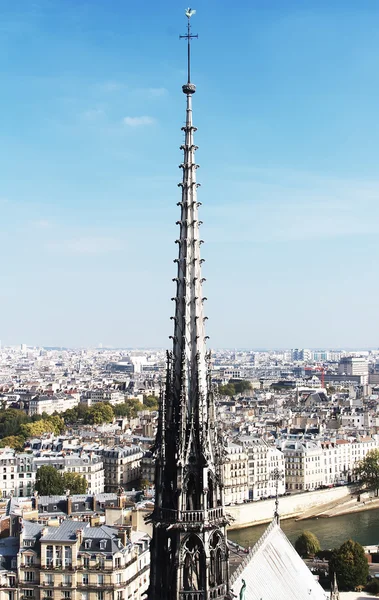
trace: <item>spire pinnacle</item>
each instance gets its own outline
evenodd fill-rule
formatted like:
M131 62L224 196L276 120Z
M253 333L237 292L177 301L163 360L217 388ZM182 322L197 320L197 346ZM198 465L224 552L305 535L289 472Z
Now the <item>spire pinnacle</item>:
M195 93L196 89L195 85L191 83L190 71L191 65L191 39L198 38L198 34L191 34L191 25L190 20L193 15L196 14L196 10L191 8L187 8L185 12L188 20L187 25L187 34L179 36L181 40L182 39L187 39L188 54L187 57L187 72L188 70L187 84L182 86L183 91L186 95Z

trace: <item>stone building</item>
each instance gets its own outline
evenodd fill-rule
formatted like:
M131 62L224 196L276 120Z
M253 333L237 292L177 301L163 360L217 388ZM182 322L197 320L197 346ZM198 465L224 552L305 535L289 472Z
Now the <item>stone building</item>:
M139 600L147 590L149 578L149 536L145 534L134 534L133 540L128 537L127 531L105 526L91 527L85 522L65 520L59 527L48 527L27 521L20 522L19 541L19 551L17 555L17 579L20 598L35 600L124 600L131 598Z
M141 461L143 454L139 446L132 445L123 447L104 448L102 452L102 459L104 463L105 481L105 492L116 492L119 487L127 486L129 484L138 480L141 475Z
M242 503L249 498L248 479L248 456L243 446L238 444L228 443L226 447L226 460L223 467L224 473L224 499L225 505Z

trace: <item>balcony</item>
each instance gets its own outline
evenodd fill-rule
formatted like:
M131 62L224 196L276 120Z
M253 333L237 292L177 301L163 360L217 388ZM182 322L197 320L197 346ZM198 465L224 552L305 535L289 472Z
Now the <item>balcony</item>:
M213 509L203 510L184 511L180 511L169 509L160 509L159 515L161 519L167 521L172 522L195 523L202 523L211 520L220 519L224 517L223 507L211 508Z
M203 591L184 591L179 593L180 600L205 600L205 592Z

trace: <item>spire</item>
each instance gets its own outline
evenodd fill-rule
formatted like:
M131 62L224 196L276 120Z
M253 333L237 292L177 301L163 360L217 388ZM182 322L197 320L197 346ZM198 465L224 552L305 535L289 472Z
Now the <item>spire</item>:
M186 123L182 130L185 136L184 143L181 147L183 151L183 162L180 166L183 172L182 181L178 184L182 191L180 219L177 223L181 227L178 242L179 248L177 275L175 279L177 287L175 300L176 304L173 344L174 379L174 390L184 396L187 413L181 416L185 419L194 418L198 424L208 417L205 413L200 415L198 404L199 395L204 398L207 393L206 339L204 325L202 282L200 248L203 242L200 238L200 222L198 213L197 189L199 185L196 180L196 172L199 166L194 159L197 148L194 142L194 134L197 130L192 121L192 96L197 88L191 81L190 71L191 57L191 40L199 36L191 33L191 17L197 12L189 8L186 12L187 20L187 34L179 37L188 41L188 72L187 83L181 87L186 96Z
M331 588L330 600L340 600L340 596L337 581L336 572L334 572L333 581Z
M210 600L214 598L224 600L229 597L228 553L226 527L228 523L223 500L223 471L224 453L215 413L214 399L210 383L210 360L206 350L205 319L203 308L204 299L202 289L200 225L196 175L198 166L195 160L196 146L194 142L195 127L192 118L192 98L196 89L191 80L191 41L198 36L191 33L190 19L196 12L187 8L187 34L179 37L187 39L188 51L187 64L188 68L187 81L182 87L186 100L186 120L182 129L184 133L182 169L180 209L178 246L176 283L174 324L172 352L168 352L165 388L160 397L159 420L154 453L156 459L154 511L150 517L153 524L149 600Z
M275 482L275 505L274 518L276 521L279 526L280 521L279 504L279 481L281 480L282 476L282 472L277 468L275 468L272 473L272 476Z

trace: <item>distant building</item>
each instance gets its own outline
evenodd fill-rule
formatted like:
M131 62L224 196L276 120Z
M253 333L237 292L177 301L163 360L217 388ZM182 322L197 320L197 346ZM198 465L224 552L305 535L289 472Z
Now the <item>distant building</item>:
M33 464L35 470L44 465L50 465L62 473L76 473L82 475L87 480L88 488L88 493L97 494L104 492L105 477L104 474L103 460L101 456L92 453L88 454L81 453L79 454L69 453L67 454L63 453L54 453L33 457Z
M105 478L105 490L108 492L115 492L120 486L122 487L130 483L138 480L141 475L141 461L143 454L139 446L128 446L126 447L105 448L102 452L102 457L104 462Z
M276 480L275 471L277 470L280 476L278 482L278 493L282 495L285 491L285 461L283 453L275 447L269 445L261 438L249 436L241 436L240 440L244 444L245 450L248 454L248 477L249 499L256 500L276 495Z
M223 466L224 474L224 501L226 505L233 504L238 504L243 502L249 498L248 481L248 457L244 447L238 444L228 443L226 447L227 458Z
M355 376L356 375L365 376L367 380L361 383L367 383L368 371L368 363L367 359L363 358L359 358L348 356L340 359L338 367L338 373L342 375L342 374Z

